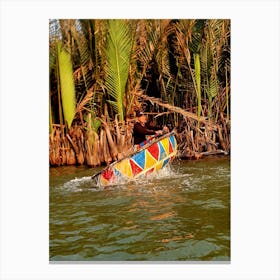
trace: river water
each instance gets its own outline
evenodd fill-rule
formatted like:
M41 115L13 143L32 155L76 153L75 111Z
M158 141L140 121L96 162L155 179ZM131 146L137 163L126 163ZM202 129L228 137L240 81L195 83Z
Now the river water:
M50 261L173 261L230 261L230 157L209 157L194 161L175 160L171 168L163 169L159 175L136 181L103 189L96 187L90 177L101 168L92 169L84 167L68 167L50 168L49 215L49 255Z

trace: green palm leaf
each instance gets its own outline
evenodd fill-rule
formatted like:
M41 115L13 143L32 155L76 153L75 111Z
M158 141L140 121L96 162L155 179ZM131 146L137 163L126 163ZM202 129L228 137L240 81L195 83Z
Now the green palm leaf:
M106 53L108 62L106 70L106 80L105 84L107 88L109 96L113 98L110 103L115 111L119 116L119 120L122 122L124 119L124 97L125 89L128 77L132 44L129 22L125 20L109 20L108 22L109 32L108 37L108 41Z
M211 97L212 99L218 94L219 90L218 78L214 68L213 66L211 73L211 76L209 85L209 89L207 93L210 100Z
M194 56L195 75L196 84L196 88L198 108L197 115L198 113L198 118L200 117L201 113L201 79L200 62L200 55L197 53L195 53Z
M80 21L76 21L76 25L71 26L71 34L75 40L78 49L79 55L79 63L81 66L81 72L83 77L83 81L87 91L88 90L89 90L93 84L92 73L92 65L93 65L88 44L88 40L86 37L86 33L84 33L84 29L82 29L82 23L85 24L85 20L81 21L80 19Z
M75 88L73 76L73 71L72 67L71 56L66 50L61 47L61 43L58 43L58 55L59 73L61 90L61 94L63 111L64 118L67 123L68 127L70 127L74 118L75 114L75 108L76 104L75 99Z
M217 74L216 74L214 66L213 66L211 70L211 73L209 85L207 89L208 102L209 102L208 110L208 114L209 120L212 116L212 102L213 98L214 98L218 95L219 91L219 86Z

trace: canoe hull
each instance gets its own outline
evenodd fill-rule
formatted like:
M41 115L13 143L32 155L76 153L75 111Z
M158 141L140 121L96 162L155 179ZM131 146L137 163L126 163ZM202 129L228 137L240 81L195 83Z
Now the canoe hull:
M99 186L107 186L115 184L121 180L132 180L158 171L171 162L175 157L177 153L177 142L175 137L173 133L169 134L151 142L130 156L123 159L112 164L107 167L95 178Z

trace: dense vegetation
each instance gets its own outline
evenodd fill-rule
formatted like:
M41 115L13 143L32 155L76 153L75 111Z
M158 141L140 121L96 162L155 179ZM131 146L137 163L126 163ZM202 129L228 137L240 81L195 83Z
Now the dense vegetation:
M141 108L147 111L152 120L176 130L176 134L179 144L180 156L189 158L198 157L204 154L220 151L230 152L230 20L181 20L160 19L156 20L87 20L66 19L62 20L49 20L49 102L50 112L49 157L51 166L82 164L93 166L111 162L126 155L131 150L133 120L136 110Z

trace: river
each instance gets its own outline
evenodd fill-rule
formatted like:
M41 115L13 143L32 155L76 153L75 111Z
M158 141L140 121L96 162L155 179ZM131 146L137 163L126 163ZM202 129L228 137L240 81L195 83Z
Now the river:
M223 157L213 156L194 161L180 160L175 160L171 168L163 169L158 175L137 181L102 189L94 185L90 177L101 168L73 167L66 167L50 168L49 211L49 261L117 261L212 261L230 261L230 157Z

